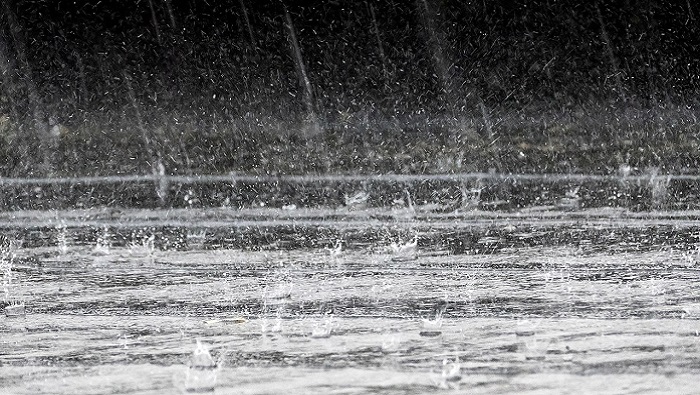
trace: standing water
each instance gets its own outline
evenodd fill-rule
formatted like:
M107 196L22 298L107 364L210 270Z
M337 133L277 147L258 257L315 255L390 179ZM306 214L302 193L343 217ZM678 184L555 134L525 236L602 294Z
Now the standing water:
M553 185L535 197L512 195L530 203L518 209L494 210L492 203L502 199L480 178L481 192L463 207L464 180L456 180L445 200L429 200L422 196L438 196L411 184L408 207L406 186L392 188L393 180L365 187L361 205L345 205L345 197L359 193L352 184L338 194L338 204L308 206L278 195L279 208L255 205L237 208L121 209L118 215L103 209L7 212L0 219L5 235L2 259L5 313L1 321L0 385L7 394L175 393L258 394L353 392L398 394L434 392L507 393L594 392L694 392L699 344L697 273L698 229L694 211L637 211L624 207L595 207L591 185ZM26 314L13 313L20 303ZM577 198L579 204L561 204Z

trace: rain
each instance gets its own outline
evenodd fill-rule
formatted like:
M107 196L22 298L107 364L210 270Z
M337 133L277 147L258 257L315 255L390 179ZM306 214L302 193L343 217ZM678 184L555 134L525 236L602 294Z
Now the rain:
M133 0L117 1L5 0L0 11L0 394L185 394L662 393L695 393L700 351L700 165L698 116L700 9L693 2L453 1L255 1Z

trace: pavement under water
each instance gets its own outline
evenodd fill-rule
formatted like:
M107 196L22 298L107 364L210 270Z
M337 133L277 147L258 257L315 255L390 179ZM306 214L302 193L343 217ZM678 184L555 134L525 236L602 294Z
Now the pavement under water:
M699 229L695 212L632 212L620 209L571 210L539 209L496 213L476 210L444 213L382 209L255 209L121 210L117 216L107 209L5 212L0 217L0 228L16 243L12 257L13 297L26 302L25 318L0 318L0 387L7 394L146 394L187 392L192 370L188 363L200 340L217 363L212 391L217 394L348 393L416 394L428 392L513 393L694 393L700 365ZM459 363L459 379L445 379L444 368ZM416 249L396 249L418 236Z

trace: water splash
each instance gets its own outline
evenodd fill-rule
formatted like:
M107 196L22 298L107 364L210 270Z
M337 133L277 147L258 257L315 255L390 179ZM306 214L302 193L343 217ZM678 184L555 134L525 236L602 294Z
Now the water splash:
M20 294L20 284L15 277L13 268L16 255L15 250L17 243L3 235L0 235L0 271L3 277L3 302L5 315L8 317L25 317L25 304Z
M290 281L286 281L275 284L269 288L266 286L263 292L265 300L287 300L292 298L294 283Z
M404 242L392 242L390 245L390 249L393 254L392 260L397 261L409 260L413 260L417 258L418 250L418 234L415 234L413 240Z
M198 206L200 204L200 200L194 191L191 188L187 190L187 191L183 198L183 201L186 207L190 208Z
M278 333L282 332L282 323L281 310L278 308L276 312L275 317L274 325L271 325L267 318L263 318L260 324L262 334L269 333Z
M151 233L147 233L143 230L138 230L140 231L132 233L132 239L128 245L129 255L136 257L144 257L148 260L150 264L153 264L155 260L155 234Z
M359 191L350 195L345 194L344 199L345 206L351 209L362 209L367 207L370 197L369 193L363 190L364 191Z
M461 373L461 364L457 356L454 361L455 362L451 362L447 359L443 359L442 364L442 370L439 379L434 380L435 384L438 388L445 389L452 389L459 390L459 384L462 378Z
M691 268L695 267L700 261L700 244L696 243L691 247L683 252L683 259L686 267ZM695 238L700 238L700 235L694 235Z
M422 318L422 329L419 334L425 337L433 337L438 336L442 334L443 316L446 310L447 306L446 300L440 300L436 305L434 314L433 318Z
M693 303L688 303L682 306L682 311L681 318L683 318L700 319L700 303L697 302Z
M192 250L199 249L203 249L206 243L207 239L207 234L206 230L201 230L197 232L192 231L188 230L185 237L188 248Z
M327 338L331 337L332 332L334 325L333 315L329 313L326 313L323 319L319 322L315 323L310 335L311 338Z
M324 247L324 252L329 256L330 260L328 263L328 266L341 267L341 258L344 252L343 245L343 240L337 238L333 247Z
M112 235L108 227L104 226L101 233L97 237L96 243L93 249L93 253L97 255L108 255L110 252L112 244Z
M189 360L185 380L185 390L188 392L212 392L215 390L218 372L220 366L215 362L206 344L197 339L195 349Z
M566 192L564 197L560 198L557 204L557 208L564 210L575 210L580 208L581 204L581 198L579 194L580 186L570 189Z
M67 228L64 222L62 224L56 227L56 235L57 247L60 254L63 255L67 254L70 247L70 243L69 238L67 234Z
M401 344L401 340L398 334L394 333L390 334L385 334L382 340L381 348L384 353L393 353L399 350Z
M441 330L443 323L443 319L442 314L438 313L434 318L422 318L422 326L423 330L428 331L437 331Z
M460 207L463 210L468 211L472 211L480 209L481 199L481 194L484 187L480 185L474 188L469 188L463 183L460 187L461 198Z

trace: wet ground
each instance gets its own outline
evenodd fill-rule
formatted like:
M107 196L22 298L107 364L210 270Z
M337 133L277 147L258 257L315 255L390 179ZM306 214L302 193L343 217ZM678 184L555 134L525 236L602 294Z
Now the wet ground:
M352 208L320 209L286 208L134 210L94 209L62 211L15 211L0 214L0 228L14 242L11 296L26 303L26 318L0 318L0 388L7 394L159 394L211 389L192 387L193 374L216 376L214 394L304 394L544 393L695 393L700 364L700 290L698 283L700 232L695 211L634 212L619 208L584 209L540 206L513 211ZM194 371L188 364L199 339L217 363L216 369ZM446 373L459 363L459 376Z

